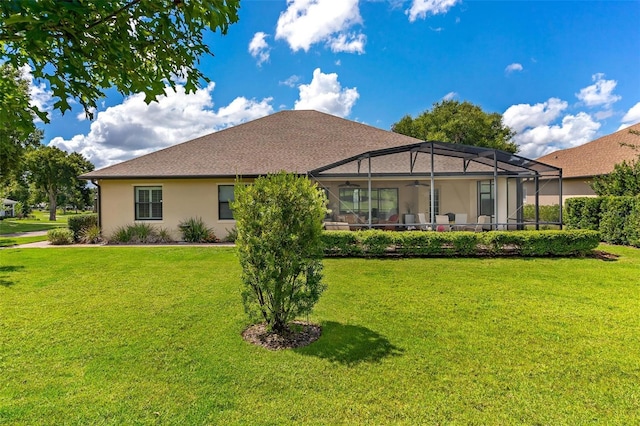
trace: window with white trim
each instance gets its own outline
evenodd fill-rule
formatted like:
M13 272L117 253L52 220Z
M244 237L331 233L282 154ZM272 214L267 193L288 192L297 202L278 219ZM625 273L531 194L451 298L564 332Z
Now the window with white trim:
M163 216L162 198L162 186L146 186L148 187L137 186L135 189L135 220L162 220Z

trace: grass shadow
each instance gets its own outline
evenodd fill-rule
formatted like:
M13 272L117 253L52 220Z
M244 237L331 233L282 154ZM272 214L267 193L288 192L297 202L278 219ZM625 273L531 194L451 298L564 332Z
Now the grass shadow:
M24 269L24 266L6 265L4 266L0 266L0 274L3 274L0 278L0 286L7 287L14 285L13 281L8 280L6 275L4 275L5 273L9 273L18 271Z
M353 365L364 362L379 362L384 358L392 356L399 356L405 351L395 346L385 337L365 327L354 325L346 325L330 321L322 323L322 336L318 341L306 347L296 349L295 352L309 356L313 356L346 365Z

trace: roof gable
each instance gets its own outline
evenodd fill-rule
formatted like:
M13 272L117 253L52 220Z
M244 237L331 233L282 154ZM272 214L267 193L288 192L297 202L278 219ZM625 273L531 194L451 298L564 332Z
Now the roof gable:
M284 170L290 172L304 173L322 166L368 151L416 143L417 139L308 109L308 111L283 111L246 123L210 134L111 166L90 172L80 176L87 179L108 178L202 177L226 177L263 175Z
M537 161L562 168L564 178L593 176L611 173L614 169L615 164L625 161L629 162L638 158L640 152L627 145L640 146L640 136L630 133L630 130L640 131L640 123L587 143L573 148L556 151L539 158Z

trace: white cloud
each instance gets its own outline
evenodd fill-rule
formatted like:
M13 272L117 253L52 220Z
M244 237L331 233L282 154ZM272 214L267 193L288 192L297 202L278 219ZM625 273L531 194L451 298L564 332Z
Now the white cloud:
M364 53L364 46L366 41L366 37L362 34L348 34L348 35L344 33L330 39L329 43L331 50L335 53L342 52L353 53L357 53L361 54Z
M103 167L201 136L205 134L264 116L272 113L271 98L266 98L261 101L249 100L240 96L226 106L219 108L216 113L213 109L212 93L216 84L210 83L207 87L199 89L194 93L186 94L183 86L176 86L176 92L169 88L165 89L165 95L157 98L157 102L146 104L142 93L133 95L125 99L122 104L110 107L98 114L96 120L92 122L89 133L77 135L68 140L58 137L51 140L50 145L59 147L64 150L80 152L98 168Z
M296 75L292 75L283 81L279 81L280 86L281 85L284 85L292 88L296 86L297 82L300 80L300 76Z
M412 22L419 18L426 18L426 16L430 14L434 15L446 13L451 8L461 0L413 0L411 8L405 12L409 17L409 21Z
M78 113L76 117L78 121L83 121L88 119L87 114L85 111L81 111L83 112ZM97 110L95 107L91 107L90 109L89 107L89 113L91 113L94 117Z
M625 128L637 123L640 123L640 102L638 102L628 110L621 120L623 124L622 124L618 130Z
M576 95L586 106L593 107L603 105L607 107L621 99L621 96L615 95L612 93L618 82L614 80L605 80L603 72L592 75L592 80L596 83L582 89Z
M545 125L550 123L560 116L561 112L567 108L568 102L555 98L551 98L543 103L539 103L534 105L526 104L520 104L511 106L504 112L503 117L504 123L519 133L528 128L532 128Z
M513 72L519 71L523 71L523 66L519 63L512 63L505 68L505 73L509 74Z
M52 108L52 100L53 92L49 90L44 82L38 83L35 81L31 71L32 71L29 65L24 65L20 70L21 77L28 83L28 87L30 98L30 105L36 107L41 111L46 112L48 116ZM34 120L40 123L40 119L36 117Z
M270 54L270 49L268 44L265 39L268 35L263 32L256 32L249 45L248 50L251 55L257 60L257 65L260 66L265 62L269 60Z
M455 99L457 96L458 98L458 93L457 93L453 91L448 93L442 98L445 101L447 101Z
M517 132L514 141L518 144L520 149L519 154L531 158L537 158L556 149L563 149L580 145L592 140L601 125L585 112L580 112L574 115L569 114L564 116L559 124L552 124L568 106L567 102L555 98L551 98L546 102L533 105L525 104L513 105L507 109L503 115L504 123Z
M280 14L277 24L275 39L278 40L282 39L286 40L292 50L297 51L302 49L306 52L314 43L325 43L335 51L341 51L363 53L365 38L362 34L347 33L349 29L355 25L362 23L357 0L287 0L287 9Z
M359 97L359 94L356 88L348 88L342 89L341 85L338 81L338 75L335 73L325 74L321 72L320 68L316 68L313 73L313 78L310 84L306 85L304 84L299 86L299 98L295 103L294 109L298 110L307 109L312 109L329 113L337 116L344 117L349 115L354 104Z

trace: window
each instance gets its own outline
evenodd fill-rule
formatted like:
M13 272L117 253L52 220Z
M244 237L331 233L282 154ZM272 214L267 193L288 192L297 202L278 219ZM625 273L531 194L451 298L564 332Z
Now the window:
M234 185L218 185L218 206L219 220L233 220L233 213L230 204L234 199Z
M434 215L439 215L440 213L440 203L439 188L434 188ZM427 194L427 210L428 212L431 207L431 193L430 189L428 189Z
M135 187L135 220L162 220L163 211L162 204L162 187L158 186L159 187Z
M488 180L486 181L478 181L478 214L483 215L494 216L494 180Z
M380 188L372 189L370 198L367 189L351 188L340 188L339 193L339 214L345 214L352 213L364 215L368 215L369 209L369 204L371 201L371 206L372 218L387 219L390 215L398 213L398 188Z

